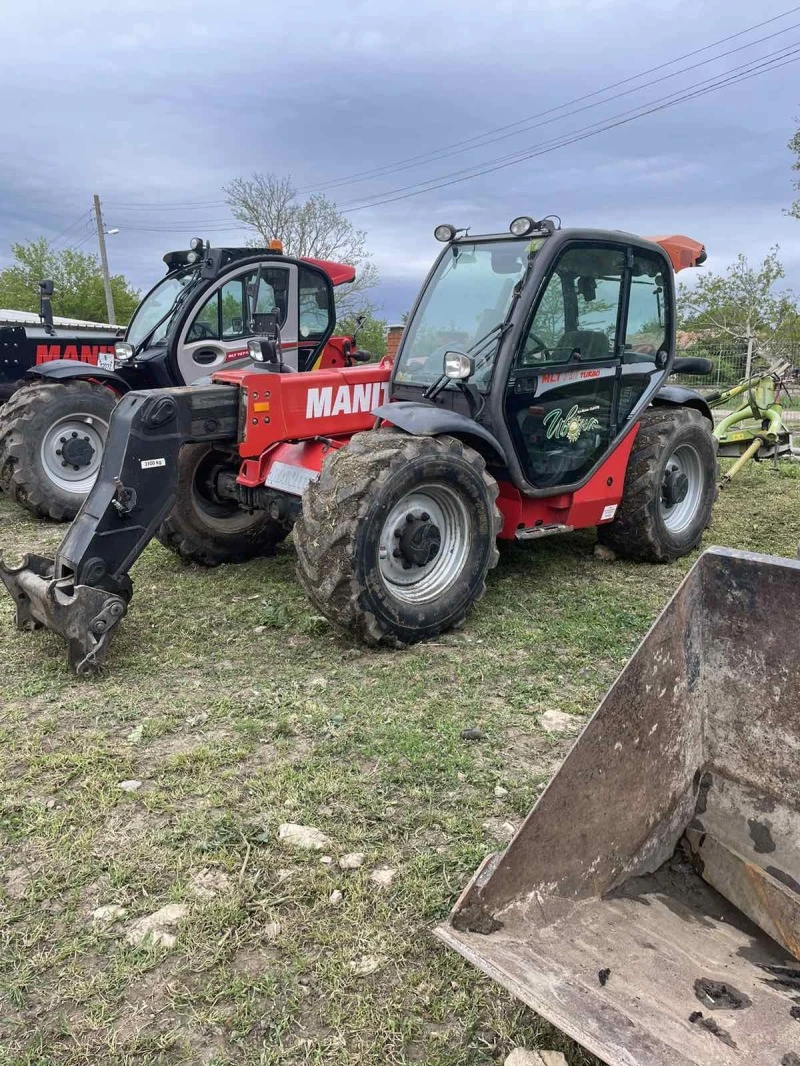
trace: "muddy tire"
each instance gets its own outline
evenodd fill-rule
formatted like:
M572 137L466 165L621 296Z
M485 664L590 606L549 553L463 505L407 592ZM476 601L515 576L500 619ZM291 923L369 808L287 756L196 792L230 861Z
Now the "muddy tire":
M246 511L234 502L215 498L212 487L215 469L232 466L230 456L206 444L188 444L180 449L178 458L179 476L177 498L172 510L157 532L158 540L185 560L211 567L226 563L243 562L252 558L272 555L291 530L289 525L278 523L265 511Z
M498 561L496 538L503 521L496 505L498 485L486 472L483 457L454 437L416 437L389 428L356 434L348 445L326 457L319 480L309 485L303 497L303 510L294 531L298 577L314 607L332 622L370 644L410 643L431 638L461 623L474 603L484 595L486 574Z
M65 521L73 519L96 480L108 430L111 414L117 402L117 395L105 386L81 380L62 383L39 381L18 390L0 410L0 487L12 499L38 517Z
M643 413L628 465L622 501L613 522L598 527L598 540L622 557L648 562L669 562L686 555L699 545L704 531L710 525L712 508L717 494L717 444L708 422L700 412L689 408L656 409Z

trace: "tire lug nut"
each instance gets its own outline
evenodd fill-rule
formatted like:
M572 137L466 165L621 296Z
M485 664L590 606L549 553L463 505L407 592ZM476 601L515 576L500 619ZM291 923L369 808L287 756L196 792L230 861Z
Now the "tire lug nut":
M427 512L423 512L420 516L421 520L425 522L429 521L430 520L430 516Z
M414 521L413 514L409 512L406 516L406 523L410 523Z
M411 563L404 561L402 565L404 570L409 570L411 567Z
M399 539L402 536L401 531L399 528L394 531L394 537Z
M394 558L400 558L402 554L400 550L396 548L396 549L393 550L392 554Z
M60 443L64 444L65 442L66 444L66 437L62 437L64 436L60 437Z
M62 455L62 451L61 449L57 449L55 454L58 456L60 456Z
M73 439L77 438L78 436L78 435L77 431L73 431L71 435Z
M66 461L64 460L62 460L62 467L66 467L68 465Z

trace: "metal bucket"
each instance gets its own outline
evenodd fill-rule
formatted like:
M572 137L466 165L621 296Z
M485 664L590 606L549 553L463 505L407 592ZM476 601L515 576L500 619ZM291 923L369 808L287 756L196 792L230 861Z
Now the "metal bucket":
M800 714L800 640L796 623L800 601L800 562L715 548L701 556L589 722L505 852L488 857L436 935L611 1066L800 1066Z

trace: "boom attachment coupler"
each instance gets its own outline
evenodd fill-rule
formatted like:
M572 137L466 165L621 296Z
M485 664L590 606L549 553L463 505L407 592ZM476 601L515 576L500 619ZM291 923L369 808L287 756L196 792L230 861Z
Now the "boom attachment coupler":
M128 572L173 506L178 483L178 452L183 443L214 442L223 447L236 445L240 390L227 384L128 393L114 410L98 479L52 559L28 554L19 567L5 565L0 555L0 577L15 602L17 628L27 630L43 627L63 637L68 643L70 668L79 676L95 672L101 668L120 621L125 615L133 591Z

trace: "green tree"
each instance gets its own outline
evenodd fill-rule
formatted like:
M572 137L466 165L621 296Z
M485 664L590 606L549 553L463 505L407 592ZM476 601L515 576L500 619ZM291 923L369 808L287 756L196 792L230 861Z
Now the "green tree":
M374 317L372 312L368 311L363 325L358 333L356 344L359 349L368 351L377 358L382 358L386 353L386 332L387 324L384 320ZM352 335L357 326L355 313L338 317L335 334L342 336Z
M682 284L678 290L678 312L680 328L705 332L717 340L739 345L748 355L748 370L757 356L768 361L773 354L778 354L782 341L798 323L797 296L790 290L776 288L785 275L776 244L758 266L751 266L746 256L741 253L724 274L702 273L693 287Z
M800 171L800 130L798 130L790 142L788 146L790 150L794 154L795 158L792 169L796 171ZM790 215L796 218L800 219L800 198L794 201L789 210ZM793 187L800 193L800 179L793 180Z
M366 247L366 232L358 229L342 214L337 205L322 194L314 194L306 200L298 200L298 193L289 178L280 178L272 174L254 174L251 179L237 178L223 189L234 217L258 234L257 246L265 246L272 238L280 239L288 256L310 257L346 263L356 267L356 279L352 284L336 287L336 303L340 313L346 316L360 310L372 310L366 292L378 282L377 270Z
M96 256L71 249L57 251L51 248L44 237L26 244L13 244L11 249L15 262L0 271L0 308L39 313L39 280L50 279L54 281L53 314L60 316L104 322L108 318L100 264ZM140 299L140 295L121 274L110 278L117 320L118 324L127 324Z

